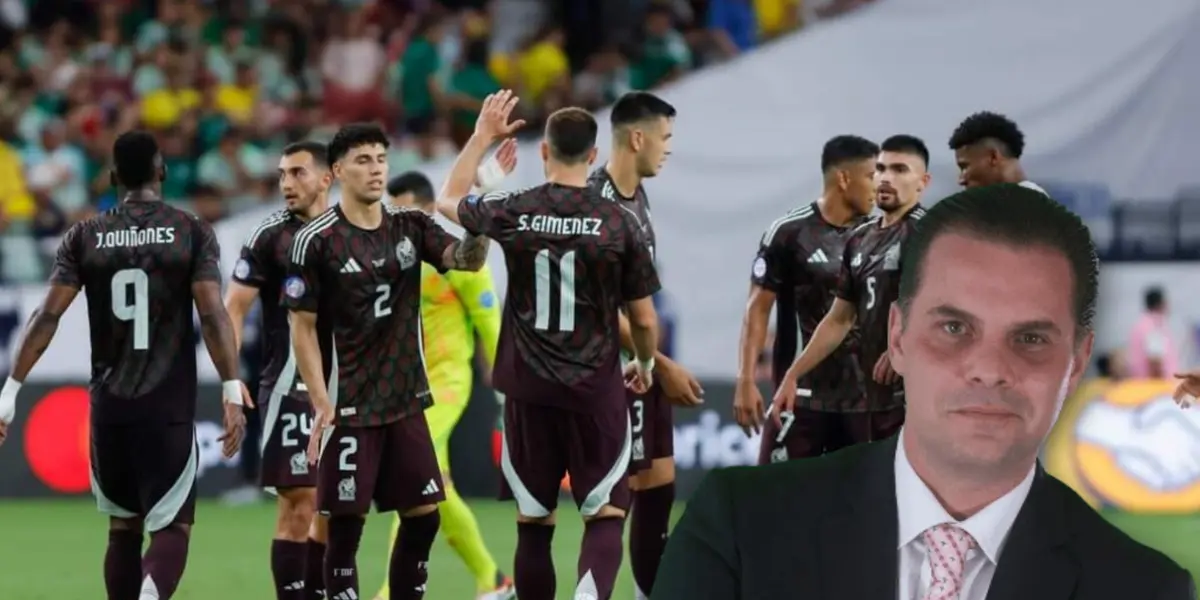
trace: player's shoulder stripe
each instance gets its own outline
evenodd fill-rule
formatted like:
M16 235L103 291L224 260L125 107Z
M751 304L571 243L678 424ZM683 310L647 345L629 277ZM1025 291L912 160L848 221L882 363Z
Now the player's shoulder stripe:
M291 214L285 209L273 213L266 217L252 232L245 243L246 248L253 248L263 234L274 227L284 224L291 218Z
M805 205L791 210L783 216L773 221L764 233L763 238L763 243L767 243L774 239L780 229L786 225L809 218L815 213L811 205Z
M636 224L640 227L641 225L641 217L634 210L629 207L623 202L616 202L615 205L617 206L630 216L631 216Z
M907 214L907 217L914 220L919 220L924 217L927 211L923 206L917 205Z
M868 231L870 227L876 225L881 221L882 217L878 216L873 216L854 226L851 230L851 236L863 235Z
M333 225L338 219L338 212L332 208L315 218L297 232L293 239L291 256L293 263L304 264L308 250L312 242L320 233Z

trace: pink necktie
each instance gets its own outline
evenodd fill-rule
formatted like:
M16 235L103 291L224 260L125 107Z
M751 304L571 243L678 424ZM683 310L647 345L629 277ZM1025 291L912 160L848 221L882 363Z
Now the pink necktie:
M963 586L966 566L967 552L977 544L969 533L954 524L942 524L929 528L922 533L932 574L930 586L922 600L959 600Z

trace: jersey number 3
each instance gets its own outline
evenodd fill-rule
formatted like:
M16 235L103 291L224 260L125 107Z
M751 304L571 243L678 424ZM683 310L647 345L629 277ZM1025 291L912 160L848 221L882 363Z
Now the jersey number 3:
M132 346L134 350L147 350L149 346L149 319L148 296L149 278L143 269L130 268L121 270L115 273L111 281L111 297L112 313L117 319L133 323L133 339Z
M553 300L552 272L557 269L559 282L558 291L558 321L556 331L569 333L575 329L575 251L568 251L555 262L549 249L543 249L535 255L535 330L550 331L551 308Z

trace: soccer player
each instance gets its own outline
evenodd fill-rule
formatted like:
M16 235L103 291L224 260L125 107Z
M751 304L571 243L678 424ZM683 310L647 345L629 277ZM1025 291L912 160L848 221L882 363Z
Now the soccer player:
M488 98L476 129L439 196L439 210L470 232L497 240L505 251L509 281L493 381L505 395L502 473L518 508L518 536L514 576L520 600L549 600L555 598L556 584L551 548L560 483L565 473L570 475L572 493L585 521L574 598L610 598L621 559L623 523L630 497L626 475L631 453L630 418L622 378L618 313L625 306L637 355L630 367L631 381L642 393L652 383L657 325L652 296L660 287L639 218L622 203L609 200L589 189L587 180L598 128L595 119L581 108L564 108L548 117L541 149L548 183L519 192L468 196L473 172L495 136L489 121L513 102L505 92Z
M242 342L242 326L255 299L261 297L262 370L259 395L263 425L260 485L277 495L277 517L270 562L278 600L323 599L324 522L315 522L317 472L309 466L306 454L314 415L304 383L300 380L290 341L287 309L280 302L290 262L290 246L300 228L328 209L327 194L332 181L324 143L305 141L285 146L278 168L280 190L287 207L267 217L251 234L241 250L225 300L238 342Z
M224 422L223 453L228 458L237 453L245 430L243 407L251 399L237 376L238 362L232 323L220 299L219 247L211 228L192 215L163 203L158 189L166 174L162 157L152 134L136 131L121 134L114 143L112 179L123 195L120 205L71 227L61 241L45 300L33 316L21 342L11 374L0 393L0 431L11 423L18 389L56 334L59 319L82 289L86 295L92 351L90 435L92 488L100 511L110 516L109 539L104 565L106 591L110 600L158 600L172 597L184 572L194 514L198 459L194 424L198 382L194 348L193 303L199 313L202 336L223 383ZM143 534L149 533L150 545L142 556Z
M803 350L785 374L783 381L797 381L809 374L840 346L857 324L861 338L858 355L859 366L866 375L866 408L864 412L843 414L841 425L853 444L888 438L898 431L904 420L903 385L892 369L888 357L888 313L899 292L901 245L925 211L918 203L929 182L927 146L919 139L909 135L896 135L884 140L875 168L876 204L884 213L857 227L851 234L841 260L841 272L833 304L807 341ZM776 428L781 428L785 419L795 419L796 387L789 384L777 387L770 412Z
M439 507L442 534L475 577L479 600L500 600L511 598L514 592L512 580L501 572L484 541L474 514L455 489L450 474L449 440L471 397L476 341L478 335L489 370L494 363L500 328L500 311L490 271L486 265L478 271L451 271L443 273L425 263L421 269L421 317L426 365L434 403L425 413L433 439L446 499ZM417 209L432 215L436 199L432 184L423 174L413 171L398 176L389 183L387 191L394 205ZM512 142L502 146L507 164L504 170L509 173L515 165L516 145ZM386 600L389 593L387 578L376 600ZM399 527L398 517L392 528L393 543Z
M1026 178L1020 160L1025 144L1024 135L1012 120L995 112L983 111L968 116L955 130L949 140L949 146L955 153L956 162L959 169L959 184L966 187L1004 183L1017 183L1025 187L1046 193L1041 187Z
M358 598L357 549L372 500L378 512L400 511L402 520L389 568L391 600L423 598L430 550L440 524L436 504L446 498L424 410L433 401L424 365L420 324L420 262L428 262L440 269L477 270L485 263L488 240L470 235L460 240L447 233L423 212L382 206L387 178L388 138L376 125L352 124L341 128L328 145L328 164L341 186L342 202L305 225L293 238L288 277L283 286L296 362L315 412L308 450L309 464L318 463L318 511L328 517L328 535L324 565L326 595L332 600ZM318 336L318 320L332 327L333 344ZM334 365L327 386L322 364Z
M875 191L874 174L879 148L875 143L857 136L845 135L832 138L824 146L821 159L824 187L822 196L813 203L794 209L772 223L765 232L752 267L751 289L743 320L734 408L735 417L748 435L762 427L764 416L762 399L754 378L757 357L763 348L772 306L777 308L776 336L772 353L774 387L800 385L806 392L805 402L778 426L768 420L763 430L759 458L760 464L821 455L852 443L843 426L842 413L865 411L863 375L854 358L853 338L836 350L806 377L798 381L785 379L785 373L798 351L797 324L806 344L833 302L841 269L843 251L851 231L872 210Z
M655 383L647 393L639 395L629 391L632 438L631 478L632 500L629 539L630 560L635 582L635 597L640 600L649 596L668 535L670 516L675 497L674 433L671 403L689 406L698 405L702 392L699 383L686 369L659 352L655 357ZM589 186L604 198L619 202L637 215L653 259L656 244L648 199L642 181L658 174L669 154L676 108L649 92L631 92L621 97L614 105L610 117L613 135L609 161L603 168L595 170L589 179ZM627 317L623 313L620 317L622 350L631 358L634 350Z

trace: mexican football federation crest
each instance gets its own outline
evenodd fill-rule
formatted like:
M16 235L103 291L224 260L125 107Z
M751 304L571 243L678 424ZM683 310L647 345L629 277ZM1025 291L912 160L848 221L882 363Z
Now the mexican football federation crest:
M395 252L396 257L400 264L402 269L408 269L415 265L417 260L415 247L410 239L406 237L396 245Z

